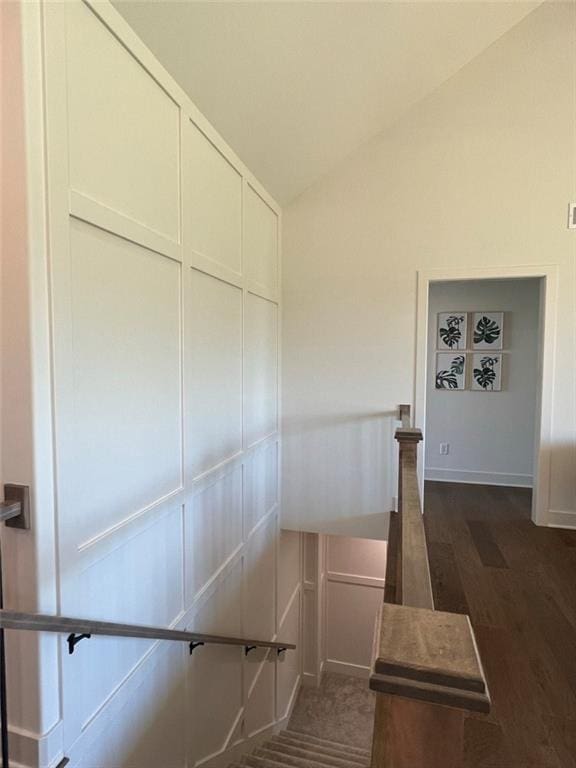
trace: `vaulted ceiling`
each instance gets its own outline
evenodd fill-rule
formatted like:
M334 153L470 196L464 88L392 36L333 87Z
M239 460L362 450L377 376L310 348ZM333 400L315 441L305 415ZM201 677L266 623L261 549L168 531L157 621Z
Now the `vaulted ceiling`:
M540 1L525 2L475 1L367 2L208 2L161 0L114 0L114 5L247 165L281 204L291 200L361 145L400 117L411 105L424 98L539 5Z

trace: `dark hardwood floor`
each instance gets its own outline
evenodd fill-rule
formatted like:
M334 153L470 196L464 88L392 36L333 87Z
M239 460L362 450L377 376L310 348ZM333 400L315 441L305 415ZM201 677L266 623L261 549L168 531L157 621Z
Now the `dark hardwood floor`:
M524 489L426 482L425 515L436 609L469 614L474 627L492 698L492 710L489 716L469 715L465 727L466 751L465 768L576 768L576 532L535 527L530 519L531 492Z

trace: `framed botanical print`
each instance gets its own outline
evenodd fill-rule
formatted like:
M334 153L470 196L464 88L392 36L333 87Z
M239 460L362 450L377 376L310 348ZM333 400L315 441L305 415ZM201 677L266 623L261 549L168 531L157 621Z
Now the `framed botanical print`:
M500 353L492 355L484 353L475 353L472 357L472 380L471 389L477 391L500 391L502 379L502 363L503 357Z
M504 312L473 312L472 347L476 350L501 350L503 346L503 334Z
M459 311L438 313L437 340L437 350L451 350L453 351L466 349L467 343L467 320L468 316L466 312Z
M435 388L447 390L464 390L466 385L466 355L457 353L437 353L436 365Z

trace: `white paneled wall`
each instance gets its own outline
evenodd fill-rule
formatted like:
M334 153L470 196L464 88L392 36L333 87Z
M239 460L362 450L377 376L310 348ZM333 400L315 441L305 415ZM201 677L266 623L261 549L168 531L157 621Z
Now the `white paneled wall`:
M179 201L179 145L180 111L179 106L115 35L80 3L73 3L66 15L66 78L70 188L115 212L156 232L174 242L178 242L180 214Z
M323 671L333 672L368 678L371 668L374 628L377 611L384 599L387 542L383 541L337 536L326 536L308 532L304 537L303 570L303 681L309 685L318 685Z
M278 323L276 303L248 292L245 307L245 329L244 333L245 353L245 382L246 386L245 409L245 433L248 444L252 445L277 431L278 385Z
M274 294L278 288L278 261L274 256L278 235L278 218L273 215L269 207L256 190L252 186L248 186L245 197L245 207L246 219L244 229L244 248L247 253L251 254L246 265L247 277L251 284L256 287L257 292L270 292Z
M190 308L187 325L188 339L187 345L189 372L189 425L186 475L192 479L207 471L220 461L230 458L242 451L242 289L196 269L190 269L189 277ZM197 433L202 434L202 441L195 439Z
M368 678L370 670L373 641L373 631L377 612L384 599L384 591L386 560L386 542L382 541L328 535L325 539L325 587L324 632L325 636L324 659L324 669Z
M301 534L280 532L278 506L279 208L108 3L42 3L43 15L28 13L45 35L46 129L52 330L59 601L61 613L126 622L167 626L301 644ZM241 648L199 647L190 656L187 646L98 637L81 643L70 657L63 637L60 641L61 711L47 723L53 760L69 754L74 768L167 768L224 763L247 740L276 725L290 712L300 678L300 653L253 652L246 657ZM22 739L14 722L13 742ZM26 736L41 741L45 733Z

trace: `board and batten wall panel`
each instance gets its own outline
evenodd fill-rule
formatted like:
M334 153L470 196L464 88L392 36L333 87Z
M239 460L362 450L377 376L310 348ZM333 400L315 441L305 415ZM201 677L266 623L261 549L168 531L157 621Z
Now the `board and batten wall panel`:
M246 385L245 404L245 433L249 446L273 433L277 430L278 386L278 328L277 305L273 302L249 292L246 297L245 312L245 381Z
M184 163L188 171L184 179L184 206L183 228L185 245L197 258L209 260L213 272L217 265L238 276L242 275L242 176L218 149L200 130L192 121L186 121L184 129Z
M277 684L276 717L279 720L289 716L292 703L300 677L300 660L301 656L300 643L301 603L295 594L288 607L281 624L283 641L298 645L294 653L281 652L277 666Z
M339 536L320 537L320 547L324 538L325 554L325 586L323 611L325 646L319 651L324 654L324 670L338 672L366 678L370 675L374 627L377 612L384 599L384 591L386 560L386 542L380 541Z
M243 648L213 646L202 649L202 654L194 652L191 664L188 691L190 712L194 713L193 723L190 724L188 750L194 761L209 755L216 754L225 747L230 734L238 724L243 708ZM194 622L195 630L202 632L217 632L225 635L240 636L243 630L242 621L242 601L238 599L238 585L242 584L242 559L238 557L207 592L199 603ZM213 727L216 720L219 727Z
M146 666L146 674L140 677L131 688L129 697L118 696L107 705L104 716L106 720L105 731L95 735L89 727L83 740L67 751L75 768L93 768L103 766L127 766L136 767L181 766L185 764L187 723L185 717L185 683L180 673L181 665L181 649L173 645L165 645L153 654Z
M276 716L278 720L288 716L300 683L303 657L302 650L303 625L302 560L303 554L302 535L298 532L282 530L278 542L278 576L277 599L277 620L280 634L284 641L296 644L296 652L280 654L277 670L277 687Z
M108 3L75 1L44 5L47 139L54 357L55 450L57 482L59 589L61 612L104 619L299 642L301 603L300 534L280 537L279 508L278 358L280 209ZM241 649L200 647L190 656L186 645L92 637L71 656L60 639L62 718L52 727L53 759L66 752L73 766L111 765L115 768L220 765L264 729L274 728L289 714L300 678L300 655L258 652L246 657Z
M65 482L70 488L70 507L65 507L67 530L77 543L84 543L181 487L181 452L180 313L180 264L93 225L72 218L70 228L70 352L72 401L67 403L74 428Z
M186 473L191 480L242 450L242 289L193 268L189 274L190 309L187 320L189 365L188 377L189 383L188 395L189 427L186 435L188 443ZM201 441L196 437L202 435Z
M138 61L95 15L79 4L73 3L67 13L68 33L66 39L70 188L175 242L179 241L179 107Z
M246 275L251 284L256 286L255 291L259 293L263 290L272 294L276 293L279 285L277 248L278 236L278 218L274 212L253 187L248 184L244 199L246 217L244 231L244 252L246 256Z

